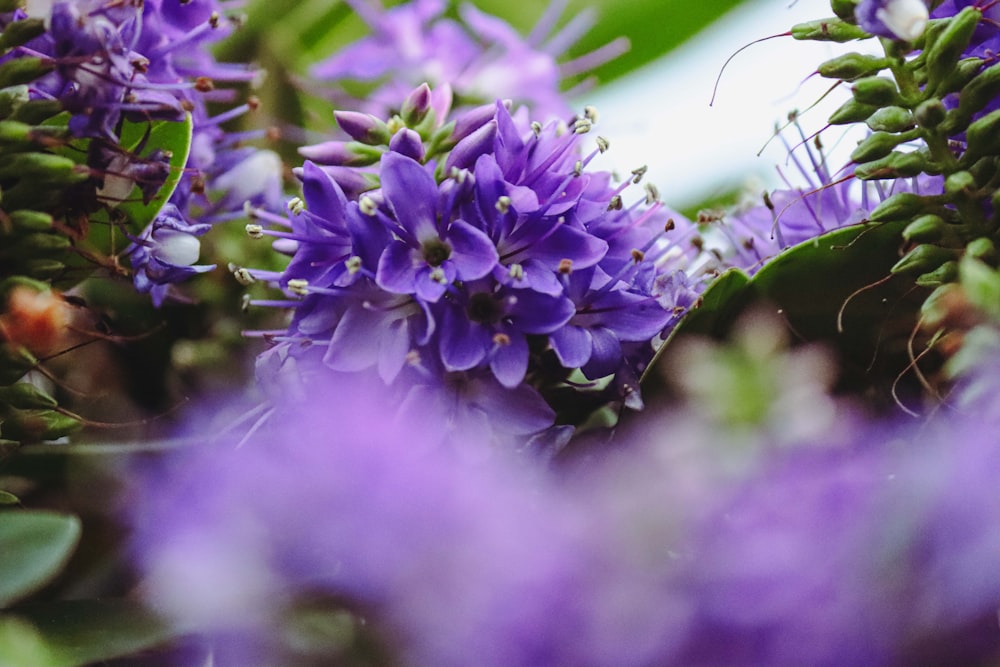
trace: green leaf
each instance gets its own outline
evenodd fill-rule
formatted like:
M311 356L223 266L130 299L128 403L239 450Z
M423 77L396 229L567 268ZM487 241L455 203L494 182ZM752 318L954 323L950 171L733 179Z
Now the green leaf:
M81 529L80 521L74 516L45 511L10 510L0 512L0 607L4 607L26 596L45 585L59 573L75 549L80 537Z
M17 505L20 501L17 496L6 491L0 490L0 505Z
M74 600L24 606L0 616L0 663L6 667L77 667L129 655L164 643L177 634L163 620L136 602L121 600Z
M177 188L190 153L193 127L191 114L187 114L183 122L165 121L134 123L126 121L121 132L121 145L129 150L137 150L148 132L148 136L142 149L142 155L147 156L154 150L159 149L170 153L170 173L156 197L148 204L143 204L141 190L136 186L127 201L121 203L117 208L129 216L131 229L138 233L152 221Z
M908 364L907 339L913 330L922 301L930 291L914 288L913 280L889 273L898 258L904 221L847 226L788 249L774 258L749 280L736 271L722 275L705 293L700 307L691 311L657 355L643 379L642 390L647 406L655 403L664 392L663 357L669 353L670 343L679 335L694 333L724 340L741 313L751 306L760 306L780 314L796 341L825 343L834 349L843 363L842 388L878 387L880 395L888 396L887 387Z

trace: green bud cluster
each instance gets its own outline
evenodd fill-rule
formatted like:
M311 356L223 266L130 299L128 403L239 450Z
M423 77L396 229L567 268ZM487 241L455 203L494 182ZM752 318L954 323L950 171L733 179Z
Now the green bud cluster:
M911 42L880 37L884 56L850 52L822 63L816 73L848 84L852 96L831 115L829 124L843 126L864 123L869 133L851 153L855 177L864 182L940 176L944 186L939 193L899 192L884 201L870 213L870 221L904 223L900 256L891 273L912 276L917 285L936 286L957 280L962 259L970 257L993 268L1000 264L994 245L1000 241L1000 110L995 109L1000 98L1000 63L966 55L983 15L981 9L971 5L949 17L930 20L922 34ZM834 18L794 26L791 31L793 38L820 41L845 41L870 38L856 23L857 0L831 0Z
M29 100L28 84L53 70L56 64L49 58L17 56L0 64L0 450L13 443L49 440L65 437L82 426L80 420L59 407L56 399L24 377L40 367L39 355L21 341L9 339L11 323L22 322L31 315L14 311L8 296L17 287L47 295L52 285L70 277L69 265L80 262L73 246L87 231L83 223L67 224L67 210L74 200L73 192L92 176L88 167L80 163L87 151L71 148L66 116L57 100ZM0 56L45 32L41 19L24 19L9 23L0 33ZM55 326L64 326L64 322L56 317Z

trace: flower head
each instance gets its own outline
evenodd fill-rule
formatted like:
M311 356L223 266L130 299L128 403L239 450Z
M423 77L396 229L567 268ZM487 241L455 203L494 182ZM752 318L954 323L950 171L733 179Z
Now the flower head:
M328 167L307 162L300 172L304 195L287 220L258 212L262 225L252 225L252 235L271 236L293 259L281 276L250 271L261 279L276 281L291 298L301 298L288 333L272 339L299 359L314 358L341 372L376 368L385 382L393 382L407 366L436 378L430 384L458 385L440 374L491 375L500 394L528 383L535 401L578 368L594 381L626 369L637 377L654 352L654 340L677 315L670 295L656 288L656 276L681 269L683 254L668 237L667 210L643 196L627 207L622 201L638 178L616 185L607 173L588 171L587 167L608 145L602 138L592 152L583 156L580 147L593 121L583 116L571 128L557 121L531 125L522 111L512 115L503 102L459 113L451 122L446 105L433 110L435 95L427 86L420 86L402 104L405 113L385 123L361 114L339 116L354 140L307 147L303 153L339 163ZM360 193L348 195L347 186L368 182Z

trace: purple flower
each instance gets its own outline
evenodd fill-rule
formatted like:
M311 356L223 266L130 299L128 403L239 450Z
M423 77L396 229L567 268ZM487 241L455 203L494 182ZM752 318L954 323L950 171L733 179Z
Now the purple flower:
M216 265L196 265L200 251L200 242L197 238L211 229L209 224L189 224L172 204L167 204L154 220L126 251L134 272L134 282L136 290L141 293L150 293L156 307L160 306L166 297L171 284L182 281L194 275L212 270Z
M379 285L390 292L416 295L426 302L437 302L454 280L468 281L483 277L492 271L498 259L497 251L492 242L482 231L460 219L448 220L442 216L442 197L433 178L424 167L410 158L394 153L387 153L382 160L381 178L383 195L395 218L394 232L397 238L390 242L380 257L376 278Z
M590 13L579 14L564 29L548 38L565 4L554 1L526 40L502 20L483 13L468 3L459 6L460 22L444 17L445 3L440 0L417 0L386 10L372 0L355 0L349 3L371 28L370 35L334 54L314 67L312 73L317 79L338 82L362 81L375 83L375 89L363 100L353 99L341 89L332 93L338 106L358 107L381 118L398 107L398 102L415 86L426 81L436 88L447 83L465 104L473 105L491 102L495 99L509 99L529 107L541 118L566 117L570 114L559 85L562 81L590 70L618 56L627 49L627 41L620 39L574 61L559 63L558 59L595 21Z
M861 0L855 9L855 14L859 25L868 32L875 35L910 41L914 41L923 34L929 19L929 10L925 0Z
M486 373L447 375L445 384L406 386L405 410L387 417L385 387L357 375L323 375L304 397L287 395L275 405L274 418L239 447L206 440L204 425L195 427L199 443L176 450L143 476L128 499L133 545L147 601L184 629L222 638L250 654L263 643L271 648L268 663L288 664L281 640L297 599L327 596L375 627L378 640L400 663L445 665L662 664L709 665L988 664L1000 651L996 614L1000 601L1000 578L994 565L1000 546L1000 493L994 479L1000 456L993 431L976 420L941 419L920 429L853 422L847 429L796 435L777 446L769 434L723 431L685 412L655 416L620 436L615 447L555 469L489 446L491 399L510 403L512 395ZM517 428L534 429L527 411L518 410Z

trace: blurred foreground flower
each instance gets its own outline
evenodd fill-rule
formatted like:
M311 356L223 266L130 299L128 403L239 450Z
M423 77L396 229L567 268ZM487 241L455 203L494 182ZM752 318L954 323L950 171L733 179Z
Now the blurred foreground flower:
M175 453L166 469L151 470L130 500L135 552L147 577L143 589L148 601L185 629L196 628L219 642L220 665L305 664L322 657L350 663L357 645L296 642L295 611L304 600L328 600L330 616L312 617L312 623L343 623L345 614L378 645L382 664L581 665L629 664L752 665L938 664L959 657L962 664L986 664L1000 656L1000 578L994 565L1000 544L1000 492L993 479L1000 453L992 433L971 423L941 421L919 434L905 428L854 425L837 433L797 432L778 450L767 433L735 435L684 413L662 414L622 437L616 449L560 469L537 469L534 461L500 449L484 457L481 443L440 444L441 422L418 408L397 419L387 418L382 387L328 375L310 397L281 404L274 419L239 448L205 441ZM732 456L738 447L752 453L735 467Z

